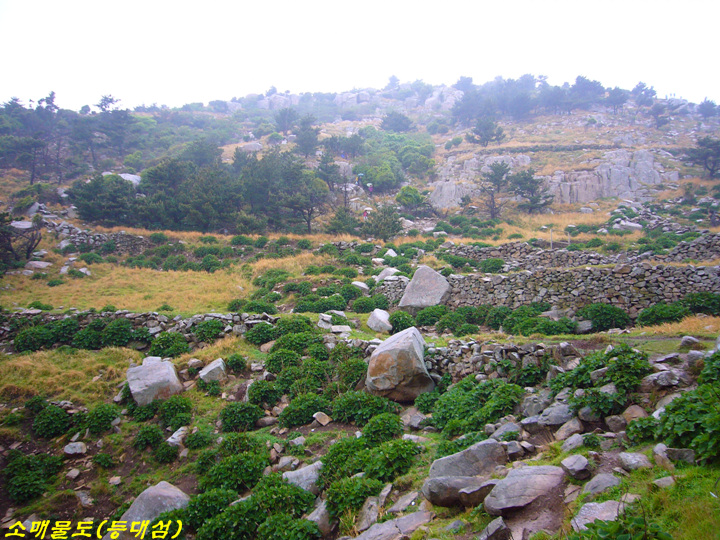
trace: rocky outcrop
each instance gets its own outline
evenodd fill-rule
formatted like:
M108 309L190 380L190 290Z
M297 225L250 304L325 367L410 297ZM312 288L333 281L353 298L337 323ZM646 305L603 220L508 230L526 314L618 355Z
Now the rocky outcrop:
M506 477L497 484L486 498L483 504L486 511L492 515L503 515L509 511L527 506L536 499L545 495L553 489L562 484L565 474L562 468L553 466L527 466L511 470Z
M424 338L415 327L411 327L385 340L372 354L369 362L366 380L366 386L369 392L400 402L414 401L417 396L424 392L433 391L435 384L427 370L424 360Z
M434 306L442 303L447 297L450 291L450 286L446 278L428 266L422 265L416 269L412 279L405 289L404 293L399 303L399 307L407 310L411 312L420 310L426 307Z
M139 406L149 405L154 399L166 399L175 394L181 393L184 388L178 377L173 362L163 361L158 357L146 357L141 366L129 368L127 372L127 382L133 398Z
M387 311L380 309L374 309L370 315L367 322L368 327L376 332L389 332L392 330L392 326L389 320L389 314Z
M507 461L507 455L501 444L492 438L477 443L462 451L436 460L431 465L428 476L429 478L442 477L450 477L491 475L499 465L504 465Z

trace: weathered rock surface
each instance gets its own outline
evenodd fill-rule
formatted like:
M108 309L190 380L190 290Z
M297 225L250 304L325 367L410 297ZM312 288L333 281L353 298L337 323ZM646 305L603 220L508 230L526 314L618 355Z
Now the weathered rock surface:
M594 496L620 484L621 483L619 479L610 473L599 473L584 485L583 492Z
M492 515L501 515L511 510L524 507L531 503L536 499L546 494L563 482L565 474L562 468L553 466L527 466L511 470L508 475L497 484L486 498L483 504L487 512Z
M312 464L294 471L290 471L284 472L282 476L289 482L311 492L316 495L320 492L316 482L319 477L319 473L322 467L322 461L317 461Z
M490 481L486 478L473 476L456 476L454 477L432 477L427 479L423 485L422 492L425 498L435 505L446 507L466 506L463 502L463 498L460 494L461 490L467 490L465 500L470 502L472 494L481 500L473 506L478 505L493 488L497 482L495 481Z
M581 480L589 477L591 473L588 460L583 456L579 454L572 455L564 459L561 463L562 468L573 478Z
M400 308L405 309L411 312L420 310L426 307L434 306L440 304L447 298L452 288L446 278L428 266L422 265L417 268L412 279L408 284L399 305Z
M368 319L367 324L368 327L376 332L388 332L392 330L392 326L389 320L389 314L387 311L380 309L374 309L371 313Z
M652 468L652 465L649 460L644 454L638 453L629 453L621 452L618 456L622 468L628 471L631 471L643 468Z
M226 368L223 358L218 358L203 368L199 373L199 377L205 382L217 381L221 382L227 379Z
M156 357L146 357L141 366L129 368L127 372L127 381L134 400L141 406L149 405L154 399L166 399L175 394L183 392L183 386L179 379L173 363L168 361L163 361Z
M434 518L435 514L431 512L422 511L418 511L403 517L381 523L375 524L362 534L357 536L355 540L398 540L404 537L409 537L415 530L429 522Z
M482 531L477 540L511 540L511 531L505 523L502 517L499 517L494 520Z
M587 529L587 525L598 519L605 521L615 521L618 517L621 506L620 502L611 500L600 503L588 503L584 504L576 516L572 520L572 526L575 531L581 531Z
M414 326L387 338L372 354L369 362L366 380L366 387L370 393L382 396L398 402L405 402L414 401L417 396L424 392L432 391L436 385L427 370L424 360L424 348L425 342L423 336Z
M492 438L477 443L462 451L436 460L431 465L428 476L429 478L455 476L476 476L492 474L497 466L507 464L507 456L501 444Z

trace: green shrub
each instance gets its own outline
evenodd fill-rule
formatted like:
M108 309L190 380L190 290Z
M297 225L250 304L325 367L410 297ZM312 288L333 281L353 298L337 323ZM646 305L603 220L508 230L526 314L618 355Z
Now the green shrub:
M641 326L652 326L667 323L678 322L690 314L690 310L685 306L680 303L665 304L663 301L641 311L637 319L637 323Z
M213 518L207 520L199 529L196 538L198 540L256 540L258 526L267 519L267 514L262 511L255 500L251 498L229 507Z
M303 239L298 240L297 245L298 249L306 249L304 250L312 249L312 242L308 239L303 238Z
M72 423L71 417L60 407L53 405L48 405L39 412L35 418L33 424L33 431L39 437L49 439L65 434L69 430Z
M275 383L263 380L255 380L249 387L247 391L248 395L248 401L253 404L260 406L266 404L270 407L276 405L282 396L282 392L276 387Z
M252 452L243 452L236 455L225 458L211 467L209 471L200 478L199 485L202 490L219 489L225 489L234 490L241 493L247 490L252 489L262 476L264 468L269 464L267 457L261 454Z
M298 366L291 366L282 370L277 376L276 380L274 381L278 390L284 394L287 393L293 384L302 377L301 368Z
M343 386L350 389L355 387L356 384L366 376L368 364L361 358L353 357L338 363L335 369L335 374Z
M256 422L265 415L263 410L256 405L249 403L236 403L229 403L220 413L220 417L222 424L222 431L226 432L235 431L244 431L253 429Z
M179 413L173 417L168 426L173 432L174 432L181 428L181 427L188 426L192 423L192 415L189 413Z
M119 408L113 404L104 403L97 406L88 413L86 420L89 431L94 435L98 435L110 430L112 427L112 422L119 417Z
M244 310L249 313L265 313L271 315L277 314L277 308L273 304L266 302L254 300L246 303L244 307Z
M271 351L274 352L283 349L294 351L298 353L303 354L310 345L323 342L322 336L314 332L302 332L283 335L276 339Z
M14 347L17 352L36 351L50 347L56 342L51 328L45 325L38 325L40 326L29 327L19 331L16 335L14 341Z
M229 302L228 307L228 311L235 313L241 312L247 303L247 300L243 299L234 299Z
M428 414L432 412L434 406L441 394L436 391L422 393L416 398L414 404L418 411L424 414Z
M278 337L278 331L270 324L265 322L261 322L252 327L245 335L245 339L250 343L258 346L274 340Z
M46 399L41 396L34 396L25 402L24 406L32 415L36 415L49 405Z
M152 243L157 244L161 244L166 243L169 239L166 234L165 234L161 232L156 232L151 234L150 234L148 238Z
M265 367L269 372L277 374L289 366L299 366L302 362L300 354L292 350L284 349L279 349L269 354L265 362Z
M577 313L578 317L584 318L590 320L593 325L593 330L599 332L608 330L614 328L624 328L630 324L630 316L618 307L603 303L595 303L580 309Z
M199 429L197 432L188 434L184 442L184 444L188 449L193 450L204 448L212 444L215 439L214 435L208 429Z
M311 320L307 317L300 315L294 314L289 316L281 318L276 325L278 336L282 336L288 334L294 334L308 332L314 332L315 328Z
M361 296L363 292L359 288L351 284L346 284L341 287L340 294L345 300L347 303Z
M258 540L309 540L322 538L322 534L317 524L306 519L298 518L292 518L283 514L275 514L268 517L257 529L257 536Z
M504 306L499 306L489 310L485 323L485 325L495 330L499 330L502 327L505 320L512 312L511 308Z
M403 431L403 425L402 421L398 415L390 413L382 413L371 418L362 430L363 435L367 440L370 445L376 445L388 441L401 435Z
M488 258L480 261L479 266L480 271L484 273L497 273L501 271L505 263L503 259L499 258Z
M227 368L234 373L239 373L245 371L247 368L247 361L243 356L238 353L231 353L225 361Z
M305 425L312 422L314 413L321 411L330 414L330 403L324 398L315 394L307 393L296 396L282 412L279 417L279 422L282 427L291 427Z
M407 473L411 468L414 462L414 456L420 453L421 449L418 445L411 441L405 440L390 440L383 443L369 451L367 462L365 469L367 476L371 478L375 478L383 482L391 482L397 477Z
M465 324L465 320L462 314L453 312L447 313L441 317L436 324L436 328L438 332L443 332L449 330L454 333L464 324Z
M153 456L159 463L164 464L170 463L176 460L178 456L179 452L179 448L168 443L163 441L154 448L153 452Z
M375 309L387 310L389 306L389 301L387 297L383 294L375 294L369 298L371 298L374 304Z
M398 333L408 328L415 326L415 322L413 318L409 313L402 311L396 311L389 315L389 321L392 326L392 330L391 333L394 334Z
M164 442L164 435L162 431L158 426L152 425L143 425L136 435L133 444L134 447L139 450L143 450L149 446L153 448L157 447L160 443Z
M47 285L49 287L55 287L61 285L65 283L62 279L57 278L53 278L53 279L48 280Z
M87 327L80 330L76 333L73 339L72 344L73 347L82 349L95 350L102 348L102 332L104 329L105 323L101 320L96 320Z
M212 342L222 334L225 326L223 322L216 319L210 319L212 320L203 321L197 324L194 328L194 333L198 341L208 343Z
M317 484L323 489L327 488L330 484L339 479L350 476L362 471L365 465L366 451L368 448L367 441L363 438L347 437L341 439L329 447L328 451L322 460L323 464Z
M634 446L648 441L652 441L656 439L656 433L660 422L652 416L649 416L644 418L638 418L629 423L626 429L626 433L629 440Z
M569 404L576 412L584 407L588 407L598 416L603 417L621 412L627 400L626 396L618 393L610 394L612 393L603 392L596 388L590 388L585 390L581 396L574 396L569 399Z
M190 351L189 346L185 338L182 334L175 332L162 332L157 335L152 344L148 353L149 356L171 357L175 357Z
M598 238L593 238L584 244L588 248L595 248L600 247L604 244L603 240L602 240Z
M356 313L369 313L375 309L375 301L370 297L360 297L355 300L352 305L352 310Z
M720 316L720 294L705 292L689 293L681 302L685 306L693 313L701 313L714 316Z
M28 304L28 309L38 309L44 311L49 311L53 310L53 306L52 305L43 303L39 301L33 301Z
M649 522L645 512L631 506L627 510L619 515L616 520L604 521L597 519L591 523L588 523L585 530L573 533L568 536L568 540L623 539L654 540L672 540L672 536L663 530L660 524Z
M455 335L460 337L479 333L479 328L477 325L464 323L454 331Z
M431 326L436 324L447 312L447 307L443 305L433 306L427 307L419 311L415 318L415 321L418 326Z
M437 446L435 459L437 459L462 451L476 443L487 439L487 435L484 432L474 431L463 433L463 436L454 440L444 440Z
M178 394L170 397L159 405L159 415L161 420L165 426L170 425L176 416L182 414L190 414L192 411L192 402L187 396Z
M333 482L327 490L327 498L326 500L328 512L332 520L336 520L347 513L355 512L360 509L368 497L378 495L383 486L382 482L378 480L367 478L347 478Z
M106 453L98 453L92 458L93 463L104 469L110 469L115 467L115 463L110 455Z
M185 510L189 527L196 531L208 520L223 512L231 503L239 498L239 494L236 491L227 489L213 489L193 497L188 504Z
M269 514L281 514L293 518L299 518L304 514L311 511L314 505L315 497L308 491L284 479L280 473L271 473L260 480L253 490L253 496L261 507Z
M385 398L377 396L361 391L350 391L335 398L332 403L332 417L337 421L350 423L355 422L357 426L362 427L374 416L388 412L396 412L398 409L397 405Z
M133 326L129 319L116 319L108 324L103 330L101 334L101 342L103 347L125 347L131 340L133 336Z
M14 503L22 505L42 495L48 488L50 483L63 467L62 457L44 454L25 456L17 451L9 451L5 467L3 472L5 484L5 489L9 497Z
M67 344L71 344L75 335L79 330L79 322L74 318L67 318L61 320L55 321L47 325L51 330L53 334L53 338L56 343Z

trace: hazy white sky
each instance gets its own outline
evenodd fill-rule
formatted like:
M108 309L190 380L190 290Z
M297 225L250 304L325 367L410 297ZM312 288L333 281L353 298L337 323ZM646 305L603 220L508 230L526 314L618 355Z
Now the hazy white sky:
M138 0L0 0L0 103L17 96L26 104L55 90L60 107L75 109L98 102L101 95L112 94L126 107L154 103L172 106L265 92L274 84L280 92L335 92L367 87L382 88L393 74L403 82L420 79L432 84L453 84L461 76L470 76L478 84L500 76L514 79L523 74L546 75L551 84L571 83L578 74L601 81L605 86L633 87L639 80L655 87L660 97L672 94L698 103L706 97L720 102L720 76L716 67L717 25L720 7L718 0L600 0L462 0L352 0L238 0L232 1Z

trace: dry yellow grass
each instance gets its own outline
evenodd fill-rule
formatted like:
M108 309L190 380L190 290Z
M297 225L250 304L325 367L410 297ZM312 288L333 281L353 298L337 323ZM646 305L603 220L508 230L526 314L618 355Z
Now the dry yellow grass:
M720 317L715 317L702 315L688 317L677 323L667 323L659 325L638 328L637 331L646 335L657 336L669 336L690 335L704 337L715 338L720 332Z

